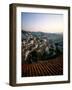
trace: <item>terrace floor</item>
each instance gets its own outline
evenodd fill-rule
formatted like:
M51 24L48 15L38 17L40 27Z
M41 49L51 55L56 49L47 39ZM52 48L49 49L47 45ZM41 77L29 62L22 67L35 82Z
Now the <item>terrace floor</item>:
M47 61L40 61L36 63L28 64L23 64L22 67L22 77L28 77L41 76L48 76L59 75L63 75L63 55L61 55L53 59L51 59Z

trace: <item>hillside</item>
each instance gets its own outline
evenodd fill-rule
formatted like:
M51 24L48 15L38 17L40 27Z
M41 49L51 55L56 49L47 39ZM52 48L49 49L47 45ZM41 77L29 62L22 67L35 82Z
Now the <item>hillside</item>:
M49 59L56 58L58 56L63 54L63 34L61 33L51 33L37 32L29 32L22 30L22 63L28 63L28 64L37 62L41 60L43 61L47 60L48 62Z

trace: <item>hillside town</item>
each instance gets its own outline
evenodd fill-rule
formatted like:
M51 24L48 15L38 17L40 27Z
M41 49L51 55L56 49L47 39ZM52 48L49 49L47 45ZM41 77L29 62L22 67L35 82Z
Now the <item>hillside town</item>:
M56 57L58 55L63 53L63 41L62 43L63 40L60 41L62 42L59 42L58 39L55 43L52 39L48 39L48 34L40 33L42 32L38 33L34 32L30 32L22 31L22 48L21 46L22 52L22 63L35 63L41 60L42 61L48 60L48 59ZM60 36L61 38L61 35Z

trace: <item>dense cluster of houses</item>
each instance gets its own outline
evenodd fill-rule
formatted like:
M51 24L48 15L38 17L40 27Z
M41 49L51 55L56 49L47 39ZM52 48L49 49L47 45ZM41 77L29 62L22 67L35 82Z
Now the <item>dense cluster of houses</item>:
M21 46L22 50L22 62L25 63L33 63L38 61L39 60L45 60L53 56L56 56L57 50L56 46L50 39L50 41L46 38L44 37L46 36L42 36L42 39L41 37L37 37L33 36L30 32L25 34L25 39L22 40L22 48Z

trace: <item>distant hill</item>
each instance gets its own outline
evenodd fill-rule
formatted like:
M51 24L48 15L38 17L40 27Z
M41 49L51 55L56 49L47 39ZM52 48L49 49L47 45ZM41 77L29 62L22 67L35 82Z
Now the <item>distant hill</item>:
M26 37L25 36L27 33L29 35L30 32L33 36L37 37L41 37L43 39L44 38L48 38L48 39L53 41L58 40L63 40L63 33L50 33L38 32L34 32L26 31L22 30L22 39Z

